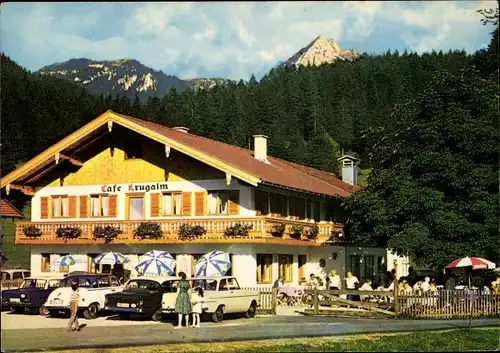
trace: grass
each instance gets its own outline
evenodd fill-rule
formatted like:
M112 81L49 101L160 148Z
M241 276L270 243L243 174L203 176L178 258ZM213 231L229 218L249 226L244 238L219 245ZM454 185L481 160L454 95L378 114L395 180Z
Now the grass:
M15 245L15 224L13 220L8 218L6 219L1 219L0 222L1 231L4 236L2 242L4 254L7 258L5 265L6 268L23 268L30 269L30 263L31 251L29 245ZM24 220L29 220L31 210L29 202L23 209L22 211L25 217Z
M341 352L351 351L368 352L388 352L405 351L409 352L456 351L498 350L500 346L500 328L478 328L471 331L463 329L423 332L384 334L370 334L314 338L300 338L234 342L222 342L187 344L173 344L167 345L109 349L79 349L78 353L157 353L180 352L219 352L223 353L236 352ZM59 353L75 353L76 349L71 351L59 351Z

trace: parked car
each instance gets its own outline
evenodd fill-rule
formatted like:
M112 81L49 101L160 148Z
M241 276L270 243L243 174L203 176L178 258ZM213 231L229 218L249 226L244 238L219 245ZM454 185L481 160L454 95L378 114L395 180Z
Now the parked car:
M204 292L204 296L202 306L203 313L211 315L212 320L217 323L222 321L224 314L229 314L244 313L247 318L254 317L259 303L259 293L257 290L241 289L235 277L227 276L215 276L211 277L200 277L188 279L192 288L201 287ZM175 303L177 295L174 291L174 287L176 288L178 282L173 282L172 291L163 294L162 303L162 313L166 314L175 312Z
M60 282L63 278L63 274L54 273L44 276L30 277L23 279L19 288L15 289L2 290L2 308L7 307L16 313L25 313L26 311L37 310L41 309L47 298L52 291L59 286Z
M2 288L17 288L23 279L30 277L30 270L26 269L4 269L2 270L1 271L1 278Z
M160 321L162 317L161 304L163 294L175 292L176 288L172 284L177 282L178 278L169 276L145 276L130 279L126 284L123 292L107 294L105 302L105 310L112 311L118 314L121 319L129 319L131 314L137 314L151 317L155 321Z
M55 290L50 294L45 303L43 311L47 311L50 316L57 316L60 312L69 313L69 305L72 292L71 287L72 283L77 283L79 288L80 296L79 305L79 312L83 312L85 319L96 319L99 315L99 311L104 309L105 295L114 292L121 292L124 288L115 276L108 274L89 274L87 275L77 275L69 276L62 280L59 288Z

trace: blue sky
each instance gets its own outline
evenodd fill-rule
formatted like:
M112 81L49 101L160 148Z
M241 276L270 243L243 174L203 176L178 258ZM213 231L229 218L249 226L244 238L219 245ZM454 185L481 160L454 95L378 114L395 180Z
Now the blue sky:
M97 60L113 60L123 58L133 58L152 68L184 78L203 77L222 77L234 79L248 79L253 72L259 78L278 62L285 60L320 34L330 39L335 39L343 49L357 48L359 52L382 53L391 50L424 52L434 50L462 49L471 52L488 45L492 28L481 24L476 9L497 7L495 1L438 1L404 2L393 1L297 2L214 2L192 3L183 2L141 3L2 3L0 10L0 50L23 67L35 71L46 65L82 57Z

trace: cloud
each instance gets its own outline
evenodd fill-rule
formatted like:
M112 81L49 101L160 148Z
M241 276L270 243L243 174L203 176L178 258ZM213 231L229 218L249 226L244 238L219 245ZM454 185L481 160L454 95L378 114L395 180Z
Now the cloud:
M320 34L337 41L342 48L356 48L361 52L368 51L377 53L408 49L420 52L432 50L465 49L471 52L489 43L491 28L482 25L475 9L496 6L492 1L463 2L459 1L407 2L357 1L341 2L256 2L200 3L178 2L156 3L2 3L0 15L0 49L21 65L33 71L43 66L73 58L86 57L97 60L127 58L134 58L155 69L182 77L205 76L248 79L253 72L259 78L279 61L284 61Z

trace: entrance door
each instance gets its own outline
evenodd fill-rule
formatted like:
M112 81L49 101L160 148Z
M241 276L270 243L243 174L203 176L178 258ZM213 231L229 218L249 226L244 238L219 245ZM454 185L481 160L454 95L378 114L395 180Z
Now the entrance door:
M131 196L127 199L129 199L129 207L128 211L129 219L132 220L141 220L145 219L144 196L140 195L142 196Z

